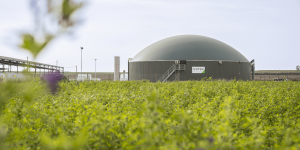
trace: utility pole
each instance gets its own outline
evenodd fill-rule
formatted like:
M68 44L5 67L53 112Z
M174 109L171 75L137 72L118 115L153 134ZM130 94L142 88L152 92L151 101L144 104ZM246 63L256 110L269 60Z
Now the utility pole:
M83 47L81 47L81 81L82 79L82 53Z
M96 80L96 60L98 59L95 59L95 82Z
M77 64L76 67L76 75L78 78L77 71Z

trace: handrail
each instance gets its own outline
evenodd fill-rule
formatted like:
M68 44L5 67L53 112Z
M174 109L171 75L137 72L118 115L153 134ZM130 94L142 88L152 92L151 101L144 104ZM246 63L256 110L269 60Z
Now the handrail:
M164 82L177 70L185 70L185 64L173 64L161 77L158 81Z

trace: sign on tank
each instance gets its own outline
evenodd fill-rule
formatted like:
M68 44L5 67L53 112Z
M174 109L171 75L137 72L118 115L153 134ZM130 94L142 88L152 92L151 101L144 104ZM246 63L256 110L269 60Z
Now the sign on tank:
M192 67L192 73L205 73L205 67Z

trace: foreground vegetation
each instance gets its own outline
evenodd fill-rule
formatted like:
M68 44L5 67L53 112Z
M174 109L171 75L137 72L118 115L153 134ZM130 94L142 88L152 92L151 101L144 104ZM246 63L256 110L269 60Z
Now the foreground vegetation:
M212 81L197 81L162 83L152 83L143 81L115 82L106 81L102 82L61 82L58 91L55 95L45 94L44 83L37 80L24 84L28 88L20 88L18 94L5 94L10 96L2 109L1 118L0 138L2 142L0 146L5 149L168 149L206 149L300 149L299 113L300 109L300 82L276 82Z

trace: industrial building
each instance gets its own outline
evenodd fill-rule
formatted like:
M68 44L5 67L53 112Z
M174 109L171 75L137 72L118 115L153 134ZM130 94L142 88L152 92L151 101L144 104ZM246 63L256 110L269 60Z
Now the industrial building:
M198 80L207 77L207 78L231 80L231 79L244 80L250 80L254 79L254 60L250 62L239 52L230 46L222 42L212 38L196 35L180 35L178 36L170 37L159 41L145 48L128 61L129 80L141 80L145 79L153 82L162 81L160 82L179 80L177 81Z

